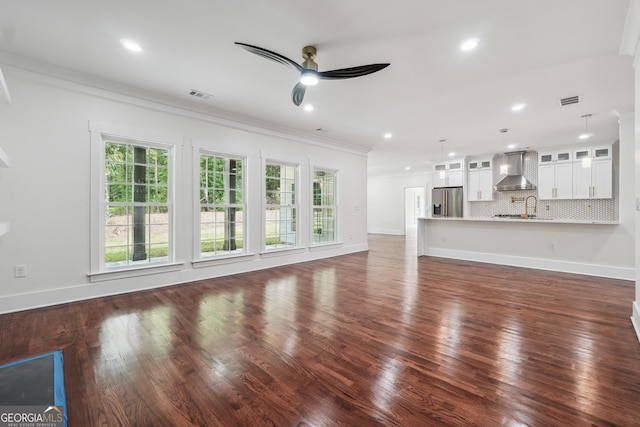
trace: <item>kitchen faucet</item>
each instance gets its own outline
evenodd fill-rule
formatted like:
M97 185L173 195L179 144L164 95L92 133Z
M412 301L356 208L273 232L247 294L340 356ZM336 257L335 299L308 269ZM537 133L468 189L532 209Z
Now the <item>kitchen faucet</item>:
M525 200L525 209L524 214L521 215L521 218L526 219L530 218L529 217L528 210L528 200L531 198L535 199L534 200L534 206L533 213L536 214L537 212L537 200L536 196L527 196Z

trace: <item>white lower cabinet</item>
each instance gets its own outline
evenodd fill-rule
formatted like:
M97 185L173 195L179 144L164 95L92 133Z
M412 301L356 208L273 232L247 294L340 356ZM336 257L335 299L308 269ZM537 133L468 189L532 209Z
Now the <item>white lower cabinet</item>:
M558 164L539 165L538 170L538 198L542 200L557 199L573 199L573 167L572 163L556 163Z
M573 163L573 199L607 199L612 198L613 177L612 160L610 159L597 160L593 159L589 159Z
M467 201L489 201L493 200L493 175L492 170L476 170L474 171L469 171L468 174Z

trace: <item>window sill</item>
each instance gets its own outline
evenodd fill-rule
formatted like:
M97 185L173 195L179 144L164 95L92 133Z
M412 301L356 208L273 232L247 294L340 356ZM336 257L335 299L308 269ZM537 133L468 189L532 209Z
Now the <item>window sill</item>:
M306 251L306 247L297 247L293 248L284 248L276 249L260 252L260 256L263 258L267 258L287 255L294 254L300 254Z
M332 242L330 243L323 243L315 244L309 247L309 251L312 252L331 249L343 246L343 242Z
M89 273L90 282L99 282L118 279L143 276L181 270L184 266L184 263L172 263L170 264L152 265L148 266L116 270L93 273Z
M200 259L191 261L193 269L200 268L204 268L212 266L228 264L240 262L248 260L255 257L257 255L254 253L250 253L248 254L234 255L205 258Z

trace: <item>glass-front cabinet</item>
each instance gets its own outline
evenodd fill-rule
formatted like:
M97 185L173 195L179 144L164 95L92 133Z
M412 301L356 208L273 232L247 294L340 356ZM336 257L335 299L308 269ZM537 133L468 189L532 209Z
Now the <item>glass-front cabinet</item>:
M564 150L544 151L539 152L538 163L541 165L556 163L567 162L571 162L572 160L573 150L569 149L562 149Z

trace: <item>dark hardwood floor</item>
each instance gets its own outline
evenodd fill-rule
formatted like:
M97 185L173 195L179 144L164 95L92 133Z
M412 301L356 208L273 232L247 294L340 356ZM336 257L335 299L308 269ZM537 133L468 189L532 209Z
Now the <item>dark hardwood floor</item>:
M417 256L414 245L402 237L371 235L368 252L138 293L104 298L0 316L0 363L60 348L64 349L69 426L519 426L640 426L640 346L629 319L635 290L632 282Z

